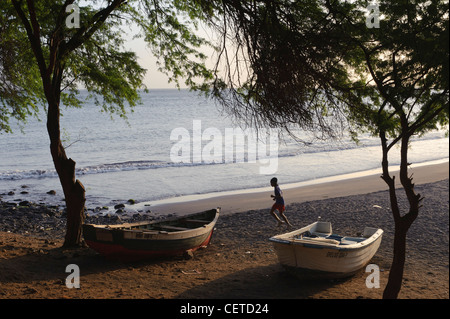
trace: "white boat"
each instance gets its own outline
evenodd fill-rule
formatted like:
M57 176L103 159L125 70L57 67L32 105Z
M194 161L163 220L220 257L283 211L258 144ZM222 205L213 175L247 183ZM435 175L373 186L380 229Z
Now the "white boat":
M290 232L272 237L269 239L273 244L280 263L287 270L302 278L313 277L340 278L350 276L368 264L379 248L384 230L370 227L365 227L364 231L361 237L350 237L333 234L331 223L327 222L318 221L303 228Z

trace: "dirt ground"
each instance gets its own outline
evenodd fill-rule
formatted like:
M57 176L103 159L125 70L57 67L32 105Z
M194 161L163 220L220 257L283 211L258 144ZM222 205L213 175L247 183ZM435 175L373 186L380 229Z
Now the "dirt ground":
M380 249L370 263L380 267L380 288L367 288L366 279L369 274L362 270L351 278L338 280L302 281L290 275L279 264L276 255L268 238L280 231L266 209L220 216L211 244L205 249L195 252L193 258L188 259L182 256L136 263L124 263L107 260L87 247L69 251L61 248L63 240L39 237L34 234L19 234L0 232L0 299L204 299L380 299L387 282L392 256L393 227L390 214L378 209L388 206L386 191L371 194L346 197L289 205L287 215L295 226L303 226L315 221L320 212L322 220L330 220L336 233L349 233L366 226L381 227L385 231ZM447 180L420 186L426 198L421 214L409 232L407 258L402 289L399 297L403 299L449 299L448 184ZM65 268L72 264L77 265L80 272L80 288L70 288L66 287L66 278L72 273Z

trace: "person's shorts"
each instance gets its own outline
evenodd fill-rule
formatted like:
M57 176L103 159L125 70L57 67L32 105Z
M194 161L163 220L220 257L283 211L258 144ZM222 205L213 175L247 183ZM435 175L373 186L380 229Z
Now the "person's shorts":
M272 209L275 210L275 209L279 211L281 213L283 213L285 210L285 205L281 204L275 204L277 203L273 204Z

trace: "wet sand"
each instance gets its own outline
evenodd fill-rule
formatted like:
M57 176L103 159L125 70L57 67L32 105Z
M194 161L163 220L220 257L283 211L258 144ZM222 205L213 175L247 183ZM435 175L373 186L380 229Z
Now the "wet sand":
M254 209L263 209L268 208L271 204L270 196L273 192L273 188L269 186L270 177L268 177L268 187L263 189L246 190L234 192L230 195L215 194L192 196L190 201L186 201L186 197L179 199L182 201L177 203L177 199L173 199L173 202L150 203L152 212L159 214L175 213L184 214L196 212L209 209L213 207L221 207L224 214L243 212ZM387 186L381 178L381 170L380 173L361 177L352 177L330 182L324 182L305 186L289 185L283 184L282 180L279 180L280 187L282 188L286 204L296 203L354 195L357 195L386 190ZM413 183L420 184L439 181L449 177L449 162L432 165L418 166L410 170L414 177ZM393 171L391 175L397 175L396 181L397 187L401 187L398 176L398 171Z

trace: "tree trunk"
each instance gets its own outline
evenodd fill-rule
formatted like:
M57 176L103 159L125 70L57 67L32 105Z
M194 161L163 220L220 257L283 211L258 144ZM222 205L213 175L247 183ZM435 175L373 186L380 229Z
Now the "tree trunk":
M85 189L81 182L75 178L75 162L71 158L67 158L65 151L60 138L60 122L59 95L53 95L49 102L47 124L47 128L50 139L50 148L55 168L58 174L65 198L66 205L67 219L66 233L64 247L69 247L80 246L84 244L82 237L82 226L85 216L84 212L85 204Z
M408 200L409 206L409 212L402 217L399 207L395 187L395 176L390 177L388 166L388 153L390 148L387 145L387 141L384 130L380 134L383 158L382 163L383 174L382 177L389 187L390 198L390 202L395 225L393 259L390 270L388 282L383 293L383 299L396 299L401 289L406 255L406 236L410 227L417 217L419 210L419 204L421 200L420 194L415 194L412 178L408 176L408 168L409 164L407 158L409 139L410 135L406 134L402 137L401 148L400 180ZM402 125L403 132L407 132L408 128L407 123L403 120Z
M395 222L394 246L393 255L393 260L390 271L388 283L383 293L383 299L397 299L399 293L401 288L403 276L404 266L406 258L406 238L408 230L418 215L418 206L419 200L416 201L418 202L410 203L410 211L405 215ZM418 194L417 198L419 198Z
M397 299L399 293L401 288L402 283L405 260L406 252L406 239L407 229L404 229L402 222L395 224L394 244L393 255L393 261L391 265L388 282L383 293L383 299Z
M69 52L62 50L61 46L64 42L64 36L62 32L64 20L62 14L60 17L50 40L48 60L46 60L42 47L40 30L40 26L36 16L36 9L34 5L34 1L27 1L28 15L23 11L21 1L12 0L14 7L26 30L29 41L38 65L46 98L48 103L47 118L47 129L49 134L51 154L53 159L54 165L59 177L65 197L67 214L67 229L64 246L77 246L82 244L82 224L84 220L85 190L81 182L75 179L75 162L71 159L67 157L60 138L60 107L61 85L64 67L64 57ZM102 16L103 22L111 11L120 4L115 2L115 7L109 7ZM79 46L81 43L78 38L76 42ZM75 45L72 50L76 49Z
M66 157L62 144L60 147L63 152L57 152L64 155L58 155L56 160L52 150L52 156L55 163L55 168L57 165L55 161L59 163L60 168L58 173L65 197L66 207L66 231L64 247L82 246L84 242L82 236L82 227L85 217L84 209L85 207L85 189L81 182L75 179L75 162L71 159Z

